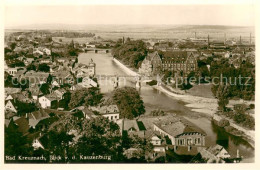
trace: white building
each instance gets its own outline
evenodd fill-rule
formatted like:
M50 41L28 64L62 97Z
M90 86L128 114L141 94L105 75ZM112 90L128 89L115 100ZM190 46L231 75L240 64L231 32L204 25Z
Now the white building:
M104 105L106 106L90 107L90 110L98 112L99 114L107 118L112 121L117 121L119 118L119 110L117 106L118 105Z
M40 97L39 98L39 102L42 108L50 108L52 104L53 103L51 102L56 100L56 98L46 96L42 96Z
M12 100L8 100L5 105L5 110L9 110L15 113L17 113L17 108L16 110L15 105L10 101Z

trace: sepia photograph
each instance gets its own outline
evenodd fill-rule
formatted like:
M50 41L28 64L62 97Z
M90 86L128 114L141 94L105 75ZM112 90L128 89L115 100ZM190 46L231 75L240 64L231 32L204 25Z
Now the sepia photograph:
M2 83L4 90L1 97L4 102L3 114L3 156L4 164L149 164L153 163L168 164L232 164L255 163L255 100L256 46L255 19L256 15L254 0L247 3L219 4L137 4L56 4L52 5L44 4L36 5L30 4L4 5L3 66L2 73L4 77Z

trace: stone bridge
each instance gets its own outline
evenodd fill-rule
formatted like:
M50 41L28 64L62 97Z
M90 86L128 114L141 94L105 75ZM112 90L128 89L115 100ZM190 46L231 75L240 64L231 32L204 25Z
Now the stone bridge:
M86 48L83 50L87 53L88 52L101 53L110 53L111 51L111 49L107 49L95 48Z

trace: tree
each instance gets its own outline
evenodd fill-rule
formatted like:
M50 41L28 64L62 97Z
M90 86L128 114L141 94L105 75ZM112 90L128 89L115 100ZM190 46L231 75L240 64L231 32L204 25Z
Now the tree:
M69 110L69 106L68 103L70 103L71 97L71 93L70 92L66 92L63 96L63 99L59 101L59 106L60 108L64 108L65 110Z
M51 71L50 70L50 67L45 63L41 64L39 64L38 69L38 71L47 72Z
M27 71L33 70L36 71L36 66L33 64L31 64L26 67Z
M23 116L27 113L30 113L35 111L38 110L37 105L36 107L35 103L27 103L17 100L16 103L17 109L17 113L19 116Z
M114 121L109 121L106 117L101 116L94 118L77 120L71 115L67 115L62 117L51 127L49 137L45 140L49 141L48 148L50 152L64 156L68 156L68 159L64 161L66 162L122 162L123 158L122 140L119 127ZM91 156L92 155L96 156L100 155L105 156L111 156L112 160L102 159L93 160L88 160L76 159L82 156ZM67 134L73 129L79 138L76 141ZM73 160L70 159L73 155L77 158ZM70 145L67 143L74 143Z
M143 101L140 96L136 89L131 87L122 87L124 88L119 88L113 91L113 99L114 101L117 105L120 111L120 117L125 118L132 119L141 115L145 113L145 109Z
M45 151L46 149L49 153L49 154L61 156L61 160L53 160L50 162L68 162L68 159L66 159L69 155L70 157L72 156L71 151L71 147L73 147L69 144L74 141L73 140L74 135L68 134L69 130L65 130L64 129L60 131L51 130L46 134L42 137L41 136L41 140L44 144L45 142Z
M46 83L50 85L51 85L53 78L53 77L50 73L49 76L48 75Z
M134 41L128 40L123 44L122 43L122 39L121 39L117 41L117 43L112 50L112 55L116 58L130 65L131 67L138 68L140 67L141 63L144 59L147 54L148 50L147 52L146 44L143 41L139 40Z
M226 106L229 102L229 98L228 100L229 94L229 85L220 84L218 87L218 89L216 93L216 96L218 100L218 106L219 110L224 111L226 111Z
M112 162L121 162L121 161L123 157L122 153L123 153L121 145L122 145L120 130L119 126L115 123L101 116L102 117L93 118L89 120L83 120L81 126L83 127L81 135L83 135L79 140L76 150L76 153L83 155L111 155L113 159ZM106 160L97 160L97 162L106 162Z
M10 45L10 47L12 51L16 48L17 44L14 42L13 41Z
M50 89L49 84L45 83L40 85L40 90L44 95L49 94L50 94Z
M5 135L4 139L5 147L5 155L8 156L30 156L32 151L32 147L30 146L30 142L27 137L22 134L22 133L18 131L18 128L14 123L10 122L11 123L7 129L5 126Z
M10 87L19 88L20 86L20 85L17 79L14 79L13 81L13 77L9 74L6 72L4 72L4 80L5 78L4 86L6 87Z
M83 89L77 90L72 92L71 97L69 104L69 107L72 108L83 105L88 106L94 106L98 105L101 101L103 97L103 95L104 94L100 93L100 89L97 87L92 87L87 89Z

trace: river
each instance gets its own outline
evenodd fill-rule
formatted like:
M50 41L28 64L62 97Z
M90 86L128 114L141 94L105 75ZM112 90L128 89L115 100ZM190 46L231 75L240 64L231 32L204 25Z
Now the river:
M239 137L234 136L227 133L221 128L217 127L211 122L210 118L203 114L200 114L191 110L191 108L185 106L185 103L181 101L168 96L164 94L159 91L148 86L144 86L139 91L141 96L144 102L147 115L152 110L159 109L180 115L184 117L198 126L202 129L207 133L206 140L206 146L210 146L215 144L219 144L225 147L231 156L236 156L237 150L239 150L240 155L244 157L243 162L254 162L254 148L247 142ZM113 77L105 78L105 75L127 75L113 60L111 54L87 53L81 53L78 58L79 63L87 64L90 61L91 57L96 64L96 73L98 78L100 74L104 76L101 81L99 81L102 94L103 93L110 93L113 89ZM120 79L119 86L128 86L135 87L135 83L129 81L129 77L124 84L124 79Z

